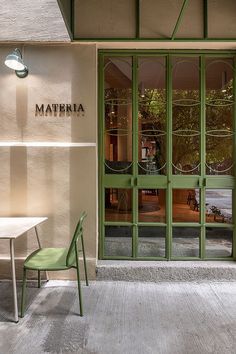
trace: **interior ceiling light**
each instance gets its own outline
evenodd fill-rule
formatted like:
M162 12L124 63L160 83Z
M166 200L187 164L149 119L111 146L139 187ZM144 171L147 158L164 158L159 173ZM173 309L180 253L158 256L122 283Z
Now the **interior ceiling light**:
M25 78L28 74L28 69L26 65L24 64L21 52L17 47L12 53L8 54L5 60L5 65L11 69L15 70L16 75L20 78Z

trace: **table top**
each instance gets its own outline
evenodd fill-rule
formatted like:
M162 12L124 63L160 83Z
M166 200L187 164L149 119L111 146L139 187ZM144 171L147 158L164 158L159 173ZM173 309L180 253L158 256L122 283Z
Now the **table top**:
M47 217L0 217L0 239L15 239L36 226L40 224L48 219Z

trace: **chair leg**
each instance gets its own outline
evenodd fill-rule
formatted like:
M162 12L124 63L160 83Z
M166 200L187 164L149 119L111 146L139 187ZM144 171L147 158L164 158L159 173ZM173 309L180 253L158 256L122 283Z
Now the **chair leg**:
M76 262L77 278L78 288L79 298L80 312L80 316L83 316L83 311L82 298L82 294L80 281L79 264L79 259L78 254L77 245L75 242L75 246Z
M22 291L21 306L21 315L22 319L24 316L25 306L25 302L26 286L26 272L27 272L26 268L24 268L23 273L23 278Z
M38 288L41 288L41 277L40 270L38 270Z
M88 281L87 270L86 259L84 246L83 235L81 237L81 241L82 247L83 257L84 269L86 281L86 286L87 286L89 285Z

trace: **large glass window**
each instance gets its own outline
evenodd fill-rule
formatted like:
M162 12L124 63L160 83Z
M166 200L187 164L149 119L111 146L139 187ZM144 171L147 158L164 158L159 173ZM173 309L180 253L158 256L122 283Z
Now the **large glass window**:
M101 53L100 77L103 81L99 87L103 88L99 93L101 98L99 134L101 147L99 151L100 175L100 258L115 259L233 259L236 255L233 255L235 208L235 191L234 162L236 154L235 119L235 59L231 54L227 55L222 53L214 54L194 52L178 54L149 51L122 52L107 51Z

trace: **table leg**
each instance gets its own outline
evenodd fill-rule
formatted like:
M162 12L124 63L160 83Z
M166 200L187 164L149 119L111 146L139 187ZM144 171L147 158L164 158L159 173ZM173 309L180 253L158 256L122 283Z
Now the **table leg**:
M38 233L37 227L35 225L35 231L37 239L38 245L40 249L42 248ZM46 280L49 281L49 276L47 271L45 272L46 274Z
M14 239L10 239L10 249L11 261L12 277L13 291L14 309L14 316L15 322L17 322L19 321L18 314L17 294L16 280L15 265L14 248Z

